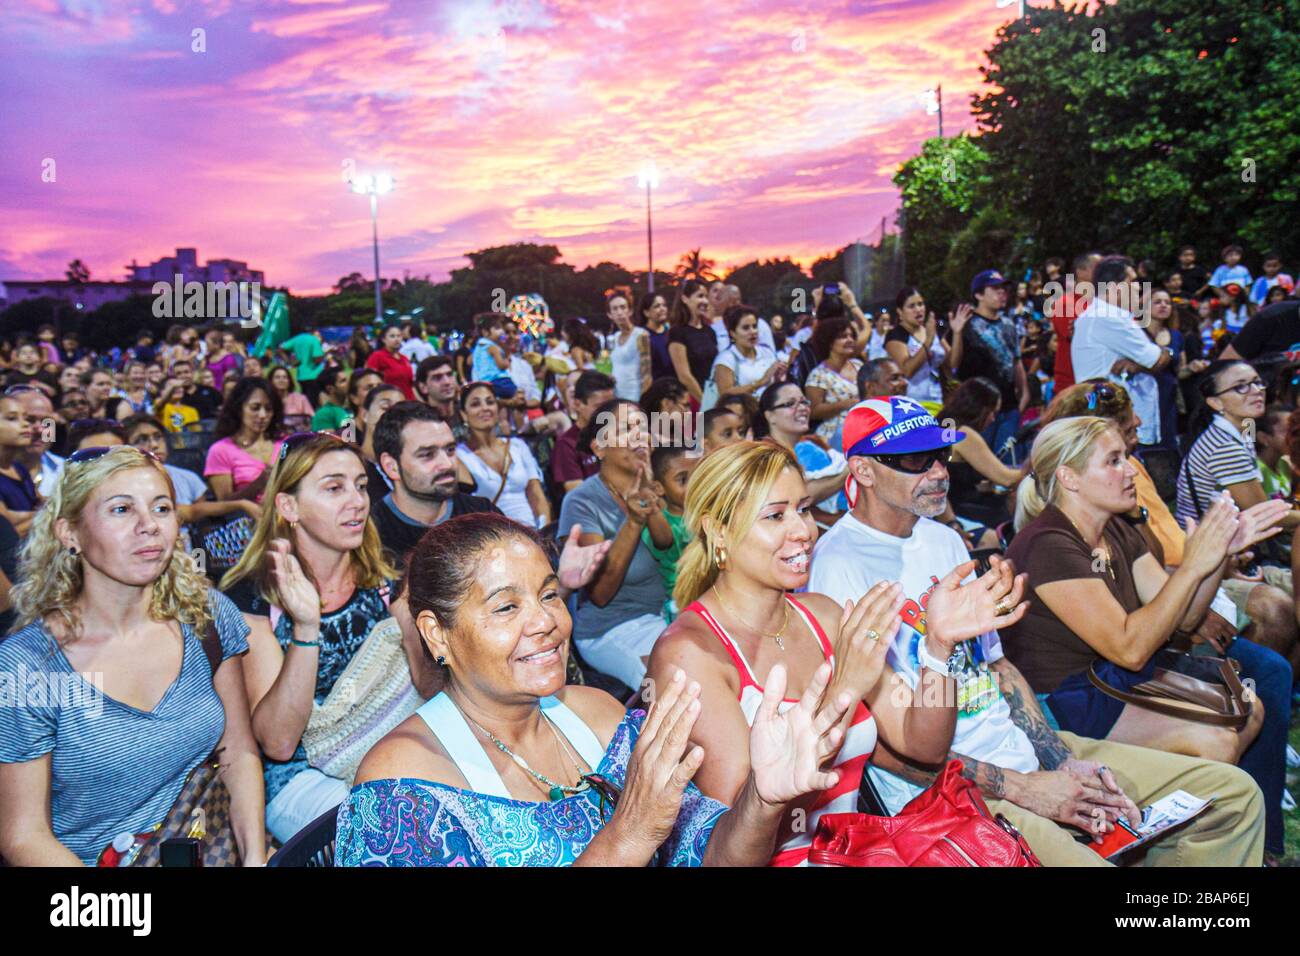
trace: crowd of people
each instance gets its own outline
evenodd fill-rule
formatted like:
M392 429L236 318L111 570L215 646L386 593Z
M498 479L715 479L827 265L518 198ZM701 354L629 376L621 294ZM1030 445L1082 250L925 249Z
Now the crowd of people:
M336 865L805 865L822 817L861 810L897 815L953 761L1044 865L1109 865L1095 847L1117 828L1140 828L1143 808L1178 791L1213 800L1205 811L1124 863L1236 866L1283 860L1287 768L1300 764L1287 742L1300 645L1293 577L1300 520L1292 463L1300 445L1300 299L1274 252L1254 279L1232 245L1211 274L1187 247L1166 268L1109 253L1052 259L1017 282L987 268L941 319L916 287L899 290L892 310L864 310L844 282L814 287L809 314L764 314L727 283L686 279L670 292L608 292L603 317L566 320L555 337L536 337L507 314L478 314L465 337L428 333L411 318L356 331L341 349L310 329L257 353L244 329L180 326L101 355L51 326L0 345L0 680L0 856L7 865L145 865L159 840L187 835L200 772L216 766L205 838L227 864L259 865L322 820L334 820ZM1217 696L1168 700L1169 673L1221 665Z

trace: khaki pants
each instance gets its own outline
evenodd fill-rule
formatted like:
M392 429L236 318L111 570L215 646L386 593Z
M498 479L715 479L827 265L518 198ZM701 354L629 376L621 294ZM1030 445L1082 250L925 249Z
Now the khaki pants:
M1226 577L1222 580L1220 587L1237 608L1237 621L1233 622L1238 628L1246 628L1251 622L1246 609L1251 592L1261 583L1280 589L1288 595L1294 595L1294 590L1291 570L1270 565L1263 567L1263 582L1249 581Z
M1180 789L1200 798L1215 797L1210 806L1190 823L1147 845L1142 866L1259 866L1262 860L1264 832L1263 798L1252 778L1238 768L1224 763L1162 752L1142 747L1081 737L1064 731L1060 735L1076 757L1108 765L1126 794L1142 809L1163 796ZM1018 828L1045 866L1107 866L1111 865L1088 846L1074 841L1075 829L1060 825L1005 800L988 800L988 805L993 814L1002 813Z

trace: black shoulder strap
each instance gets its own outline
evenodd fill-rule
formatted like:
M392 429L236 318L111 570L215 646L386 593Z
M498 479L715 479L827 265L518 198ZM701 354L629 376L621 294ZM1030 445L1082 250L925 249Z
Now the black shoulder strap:
M210 665L211 673L215 676L223 660L223 649L214 622L208 621L204 636L201 640L202 647Z

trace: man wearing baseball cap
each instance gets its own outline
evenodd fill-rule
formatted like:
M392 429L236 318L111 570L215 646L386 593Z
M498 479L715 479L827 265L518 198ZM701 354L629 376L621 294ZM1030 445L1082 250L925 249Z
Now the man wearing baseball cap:
M963 381L982 376L997 384L1002 397L1001 412L983 436L995 454L1007 461L1009 453L1008 440L1013 440L1029 398L1025 368L1019 360L1019 340L1014 320L1003 312L1006 306L1008 280L997 269L987 269L976 274L971 283L971 294L975 308L953 348L961 351L956 366L957 377Z
M942 428L917 402L904 396L864 400L849 411L843 427L843 450L849 464L851 509L815 545L808 588L841 602L858 597L880 580L898 580L905 590L902 623L890 649L889 663L899 677L915 688L924 670L937 670L955 678L957 718L948 758L963 760L964 774L979 786L993 813L1007 816L1046 865L1106 865L1103 857L1073 839L1074 828L1110 831L1121 814L1134 826L1141 821L1135 802L1126 795L1117 778L1131 782L1134 798L1149 801L1171 783L1167 774L1207 762L1162 753L1156 762L1144 748L1060 736L1047 722L1027 681L1004 656L997 630L1021 620L1026 610L1023 575L1015 576L1010 562L992 558L993 570L956 588L955 580L973 578L974 567L958 533L932 519L946 508L949 447L964 438L959 430ZM889 812L895 813L935 779L935 770L909 764L880 745L868 771ZM1180 849L1182 863L1232 863L1252 856L1259 823L1245 820L1240 841L1219 821L1201 824L1204 830ZM972 639L961 641L946 660L937 659L932 623L939 601L964 603ZM1148 855L1148 863L1178 863L1178 856L1158 844ZM1072 745L1095 755L1105 751L1101 762L1078 758ZM1221 859L1207 858L1210 843Z

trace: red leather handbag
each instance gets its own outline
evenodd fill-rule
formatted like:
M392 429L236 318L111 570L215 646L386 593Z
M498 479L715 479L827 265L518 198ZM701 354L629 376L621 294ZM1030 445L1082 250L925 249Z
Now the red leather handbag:
M901 867L1038 867L1042 865L1017 829L1002 814L993 817L974 783L962 776L963 762L951 760L932 786L907 804L895 817L882 817L859 813L829 814L821 817L808 855L812 865L864 867L888 866Z

